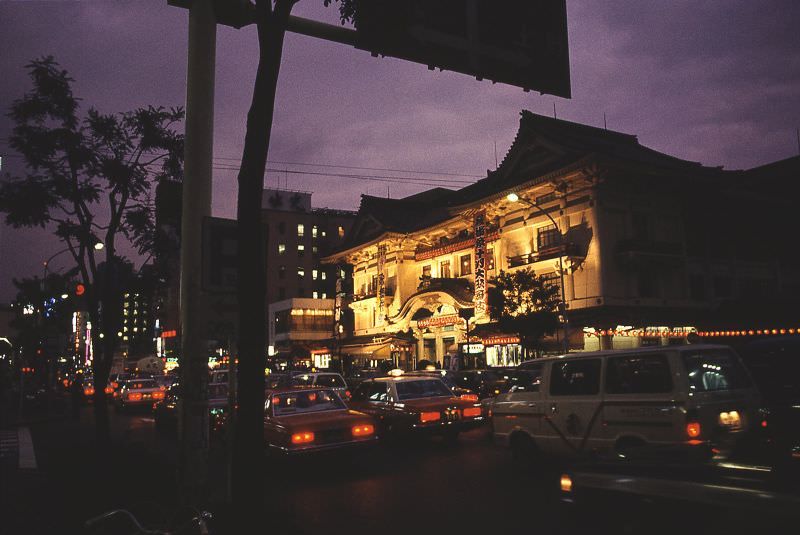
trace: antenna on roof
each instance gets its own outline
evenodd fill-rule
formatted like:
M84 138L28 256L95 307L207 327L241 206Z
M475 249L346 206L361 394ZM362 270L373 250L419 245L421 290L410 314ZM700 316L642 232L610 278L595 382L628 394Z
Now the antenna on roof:
M499 168L498 167L497 145L496 140L495 139L494 143L494 147L495 165L495 169Z
M603 115L604 123L604 129L607 130L607 123L606 114L604 111Z
M556 119L557 119L556 107L556 103L554 101L553 104L553 118Z
M390 186L391 185L387 184L387 199L390 199Z
M798 148L798 154L800 154L800 128L796 128L796 133Z

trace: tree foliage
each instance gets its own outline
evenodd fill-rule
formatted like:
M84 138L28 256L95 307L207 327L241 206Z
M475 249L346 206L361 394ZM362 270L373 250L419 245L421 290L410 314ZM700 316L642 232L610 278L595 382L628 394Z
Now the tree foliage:
M155 239L154 211L152 191L153 184L164 180L181 181L183 165L183 136L173 129L184 117L182 108L144 107L129 112L105 114L93 108L80 115L80 99L73 94L71 76L49 55L33 61L26 66L33 88L13 103L8 116L15 124L7 144L23 156L27 169L26 176L6 176L0 186L0 209L10 227L49 227L69 250L86 291L87 308L96 326L93 330L95 379L101 383L108 375L117 338L115 330L120 277L128 264L117 252L117 239L128 239L142 254L151 254ZM96 389L96 414L105 412L104 389ZM98 435L102 437L108 422L98 415ZM103 243L102 252L95 248L97 243Z
M518 333L524 348L531 350L539 348L542 338L555 332L559 328L558 307L560 300L560 288L542 277L536 275L532 269L524 269L509 273L502 271L498 276L490 280L490 287L488 293L488 302L490 315L504 331Z

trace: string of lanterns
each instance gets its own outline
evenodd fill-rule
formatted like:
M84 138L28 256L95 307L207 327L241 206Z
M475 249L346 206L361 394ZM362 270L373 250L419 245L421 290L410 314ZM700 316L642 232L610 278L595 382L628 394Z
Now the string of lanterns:
M655 329L645 330L615 330L613 329L584 332L585 335L590 337L594 336L598 337L605 336L638 337L656 337L660 338L665 337L686 337L693 332L702 337L724 337L747 336L780 335L791 335L800 334L800 328L777 328L775 329L759 329L737 330L713 331L675 330L663 329L659 330Z
M791 335L800 334L800 329L788 328L790 329L782 328L780 329L768 329L721 331L704 331L698 332L698 335L704 337L714 337L747 336L770 335Z

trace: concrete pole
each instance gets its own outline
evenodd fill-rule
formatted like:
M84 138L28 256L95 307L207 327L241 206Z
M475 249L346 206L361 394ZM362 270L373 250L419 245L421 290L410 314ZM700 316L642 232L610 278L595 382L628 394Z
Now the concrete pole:
M199 267L202 259L202 219L211 214L212 167L216 37L216 21L211 0L194 0L189 10L187 86L185 130L185 168L182 197L180 276L180 303L181 337L180 367L182 396L180 438L180 483L184 500L196 503L206 491L209 432L207 400L208 366L207 330L202 291L202 271Z

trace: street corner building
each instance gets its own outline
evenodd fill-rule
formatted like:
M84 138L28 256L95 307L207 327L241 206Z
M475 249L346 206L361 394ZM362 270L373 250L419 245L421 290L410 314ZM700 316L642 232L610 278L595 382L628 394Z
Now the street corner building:
M478 358L490 366L514 365L526 357L516 333L501 332L487 314L486 291L491 279L500 273L529 268L561 288L569 329L559 330L547 342L553 353L564 349L563 332L567 332L569 351L591 350L685 343L688 334L746 333L757 324L764 328L791 327L791 302L798 298L798 263L791 244L790 202L797 197L800 156L745 171L729 171L679 159L642 146L636 136L522 112L517 135L501 164L478 182L456 191L438 187L400 200L364 195L351 232L323 262L352 267L352 292L336 306L353 311L352 325L338 341L340 353L359 365L374 366L386 360L393 366L411 368L424 359L447 367L453 355Z

